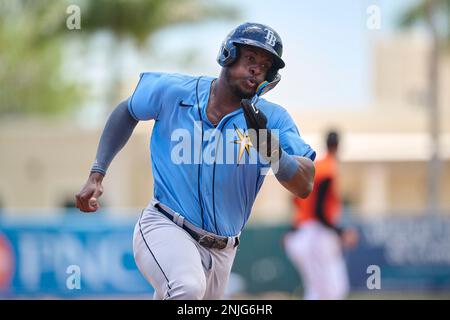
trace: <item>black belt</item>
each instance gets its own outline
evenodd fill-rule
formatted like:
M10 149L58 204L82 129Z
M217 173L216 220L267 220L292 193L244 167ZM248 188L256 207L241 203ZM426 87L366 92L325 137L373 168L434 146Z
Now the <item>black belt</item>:
M228 237L223 237L215 236L208 234L201 234L190 228L183 222L182 228L187 232L201 245L207 248L211 248L222 249L226 248L228 241ZM173 221L174 216L162 208L159 204L155 204L155 207L163 214L172 221ZM234 248L239 244L239 237L235 236L234 239Z

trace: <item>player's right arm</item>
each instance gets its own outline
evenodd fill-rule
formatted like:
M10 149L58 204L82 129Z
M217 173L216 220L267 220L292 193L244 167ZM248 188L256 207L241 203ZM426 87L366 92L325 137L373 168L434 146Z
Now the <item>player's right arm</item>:
M325 208L326 196L329 191L331 187L330 186L332 182L332 178L326 178L318 184L317 189L317 193L315 209L315 214L318 220L325 226L336 232L340 237L342 234L343 228L333 224L327 220L325 213Z
M170 85L170 77L163 73L141 73L139 81L132 96L118 105L111 114L106 124L100 140L95 161L90 173L88 180L81 190L76 196L76 205L82 212L94 212L99 208L98 199L103 193L102 181L111 162L118 152L122 149L129 139L134 129L139 121L144 121L153 119L158 120L161 112L166 90Z
M316 199L315 212L317 219L325 226L336 232L339 237L344 248L351 248L357 245L358 239L358 234L356 230L352 228L343 228L332 223L328 221L325 215L325 208L326 196L330 189L333 181L332 178L326 178L318 184L317 197Z
M102 134L98 147L95 161L87 181L78 194L76 194L76 207L85 212L94 212L100 207L98 203L98 198L102 195L103 191L102 181L111 162L118 152L125 146L138 122L130 113L128 106L128 100L125 100L116 107L108 119Z

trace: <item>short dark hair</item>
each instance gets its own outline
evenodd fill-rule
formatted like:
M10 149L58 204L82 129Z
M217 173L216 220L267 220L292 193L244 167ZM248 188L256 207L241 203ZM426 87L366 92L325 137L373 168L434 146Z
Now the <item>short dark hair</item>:
M332 130L328 132L326 138L326 142L328 150L333 149L337 149L339 142L339 135L337 131Z

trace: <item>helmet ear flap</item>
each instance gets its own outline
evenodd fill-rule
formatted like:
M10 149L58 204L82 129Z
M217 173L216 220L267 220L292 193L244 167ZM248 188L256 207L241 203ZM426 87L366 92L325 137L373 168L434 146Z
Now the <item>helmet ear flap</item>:
M238 57L239 47L239 43L237 44L231 41L227 41L222 44L217 59L218 63L223 67L227 67L234 63ZM268 72L266 78L267 82L272 82L276 77L278 73L279 67L274 65Z
M229 56L229 51L225 48L227 47L223 47L222 54L225 59L227 59Z
M236 46L233 42L229 41L225 41L227 42L223 43L220 49L219 54L217 58L218 63L223 67L229 66L230 65L236 60L237 56L237 48Z
M267 72L266 79L268 82L272 82L276 77L278 73L278 69L279 68L273 67Z

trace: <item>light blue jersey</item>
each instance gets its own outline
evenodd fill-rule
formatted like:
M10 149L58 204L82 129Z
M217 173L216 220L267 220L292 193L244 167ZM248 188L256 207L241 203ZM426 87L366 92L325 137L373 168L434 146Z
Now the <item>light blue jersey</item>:
M143 73L135 90L128 103L128 109L136 120L155 120L150 146L154 183L154 197L183 216L194 225L221 236L235 236L242 230L249 217L252 206L264 180L269 165L260 161L258 154L248 138L246 121L241 108L225 116L215 128L205 114L213 78L209 77L195 77L177 74L153 73ZM256 105L266 116L268 120L267 127L278 134L281 146L287 154L308 157L314 161L316 153L300 136L296 125L285 109L261 98Z

